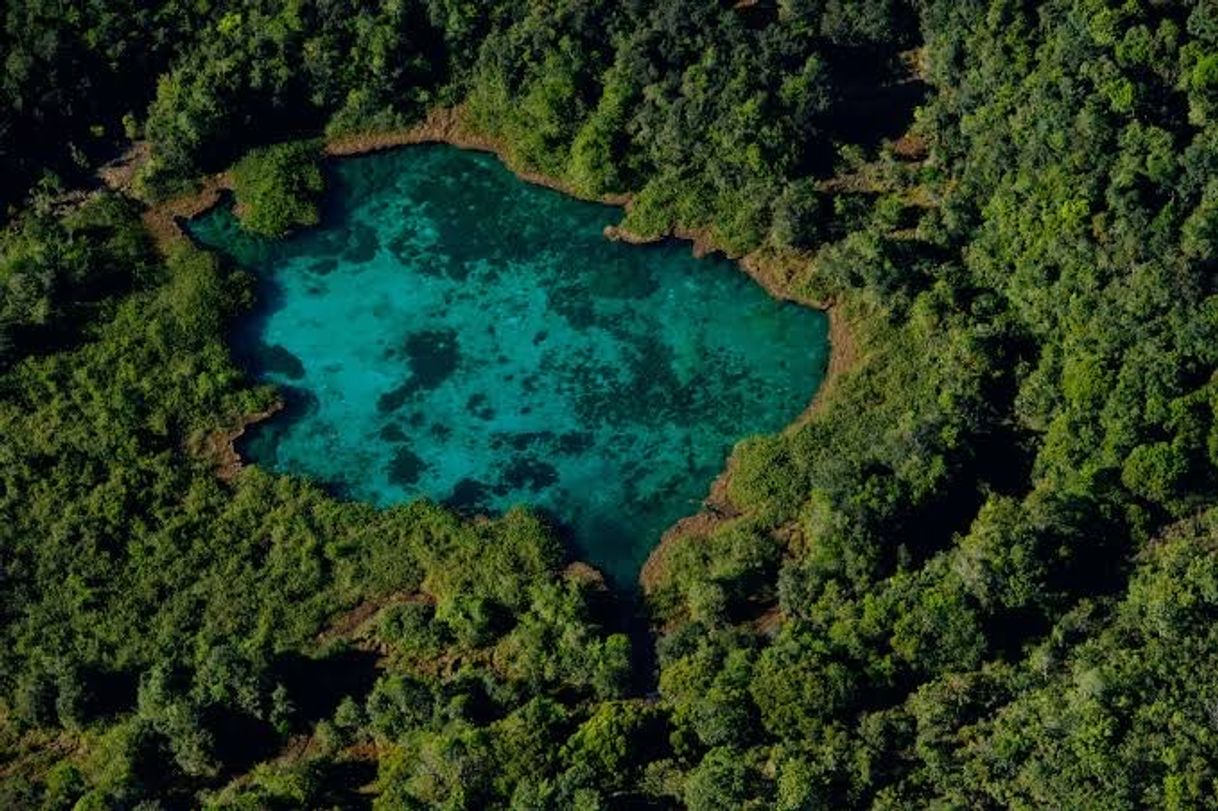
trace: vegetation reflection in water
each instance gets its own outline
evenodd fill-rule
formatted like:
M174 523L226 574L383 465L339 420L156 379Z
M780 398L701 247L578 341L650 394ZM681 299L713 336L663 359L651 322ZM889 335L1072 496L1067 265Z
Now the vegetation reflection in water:
M343 160L333 169L330 208L322 227L273 243L241 232L231 212L219 209L191 224L195 237L230 254L258 274L261 305L237 330L238 350L260 377L283 388L289 409L252 432L242 450L247 458L278 471L301 474L339 486L347 495L385 505L424 495L465 510L495 512L520 503L541 508L568 531L579 555L601 567L616 583L627 586L665 528L696 509L734 442L750 434L780 430L807 405L824 371L827 321L819 312L775 301L724 258L695 259L686 243L634 247L605 240L601 231L619 212L519 181L492 156L432 145Z

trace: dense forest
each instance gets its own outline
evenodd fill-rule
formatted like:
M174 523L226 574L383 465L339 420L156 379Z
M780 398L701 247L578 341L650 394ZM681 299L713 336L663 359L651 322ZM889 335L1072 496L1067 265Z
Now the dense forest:
M0 44L0 614L0 807L53 809L258 808L1194 808L1218 805L1218 6L1206 0L658 0L159 2L9 0ZM231 359L225 328L254 298L249 274L186 243L158 251L140 213L230 166L248 228L272 235L315 222L324 173L316 161L318 139L403 129L438 109L455 109L514 166L552 177L584 195L630 194L623 227L638 234L695 233L765 269L793 296L828 303L852 347L809 418L785 433L740 443L715 518L669 540L648 566L639 600L611 592L527 509L475 521L422 502L381 511L251 467L223 479L215 474L215 440L276 400ZM136 141L148 156L126 193L99 189L93 172Z

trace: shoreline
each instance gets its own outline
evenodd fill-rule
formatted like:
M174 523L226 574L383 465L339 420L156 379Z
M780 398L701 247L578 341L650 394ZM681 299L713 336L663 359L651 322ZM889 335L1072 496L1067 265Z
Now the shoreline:
M190 241L179 220L188 220L206 213L220 203L225 192L233 191L233 182L230 170L203 178L200 189L151 205L143 214L142 218L157 248L163 256L168 256L177 245Z
M836 300L816 301L793 289L790 274L783 271L793 264L765 254L763 249L736 257L716 245L709 228L693 229L674 226L665 234L644 237L618 225L606 225L604 238L642 246L670 238L689 242L697 259L715 252L723 253L772 297L823 312L828 321L826 370L810 402L782 432L797 431L825 407L838 379L858 362L859 354L852 328ZM336 136L324 139L321 154L326 158L354 157L412 145L439 144L492 154L521 181L548 188L581 200L626 208L634 201L630 194L585 195L564 180L516 166L502 140L474 131L465 119L463 106L433 109L423 121L401 130ZM728 455L722 470L712 483L700 509L669 526L646 558L636 581L645 597L662 573L663 560L676 542L689 536L705 534L741 514L726 497L735 459L734 449ZM165 256L188 237L180 222L203 214L221 202L224 192L234 189L230 170L204 178L199 190L150 205L143 217L159 251ZM280 409L276 408L244 418L217 453L221 478L229 481L244 464L234 446L248 425L268 418ZM137 146L135 152L146 157L147 151Z
M698 511L680 519L666 530L649 554L639 571L638 583L644 596L653 592L662 581L668 556L676 545L687 538L708 535L723 525L746 514L731 503L728 493L735 466L736 450L734 445L726 457L723 469L711 484L707 495ZM800 429L827 407L838 380L860 360L858 347L853 338L853 331L839 305L830 303L819 310L826 313L829 328L827 338L829 349L825 373L810 402L780 433L788 435Z
M442 144L468 150L492 154L520 180L557 191L576 199L622 207L629 206L631 199L630 194L586 195L563 180L518 166L501 140L473 130L466 121L463 106L433 109L423 121L401 130L381 132L349 134L326 138L322 147L322 154L328 158L353 157L411 145Z
M236 450L236 442L243 437L249 427L269 419L284 409L285 404L281 399L277 399L268 406L254 413L239 415L228 428L217 429L207 434L193 447L188 449L197 456L214 464L216 477L225 482L231 482L245 466L245 462Z

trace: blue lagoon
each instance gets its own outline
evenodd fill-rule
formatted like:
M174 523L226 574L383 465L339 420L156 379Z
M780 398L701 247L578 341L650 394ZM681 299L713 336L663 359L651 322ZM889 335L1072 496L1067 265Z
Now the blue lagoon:
M240 451L251 463L328 483L347 496L385 505L425 496L467 512L497 513L519 503L544 511L574 546L574 554L598 566L618 585L628 587L665 528L696 510L736 440L782 429L808 405L825 370L828 322L822 313L775 299L723 257L694 258L686 242L634 246L605 240L602 227L621 218L619 209L578 200L519 180L491 156L444 146L419 146L339 161L333 167L322 226L276 242L243 233L230 211L219 208L189 224L195 238L247 267L258 279L259 305L235 329L236 352L257 377L283 390L288 409L252 431Z

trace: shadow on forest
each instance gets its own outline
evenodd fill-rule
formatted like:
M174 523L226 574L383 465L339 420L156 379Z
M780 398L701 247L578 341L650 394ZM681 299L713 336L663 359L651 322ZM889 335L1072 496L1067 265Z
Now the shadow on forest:
M377 668L378 656L375 652L347 649L323 658L313 658L297 653L285 653L271 667L271 680L284 686L295 705L294 717L297 725L310 725L324 718L330 717L343 699L349 696L360 702L370 691L378 675Z
M362 792L361 788L372 783L377 778L377 762L369 760L346 760L328 764L321 775L322 788L319 798L319 805L345 809L371 809L373 796Z
M216 742L216 755L229 773L235 774L244 772L255 764L272 756L279 750L279 738L273 726L268 722L236 709L214 703L206 708L201 726L211 731Z
M827 123L827 128L834 140L860 145L870 149L877 147L884 141L898 138L907 131L913 120L915 110L929 95L930 85L918 80L908 80L894 83L857 86L844 93L841 101L834 105L833 114Z

